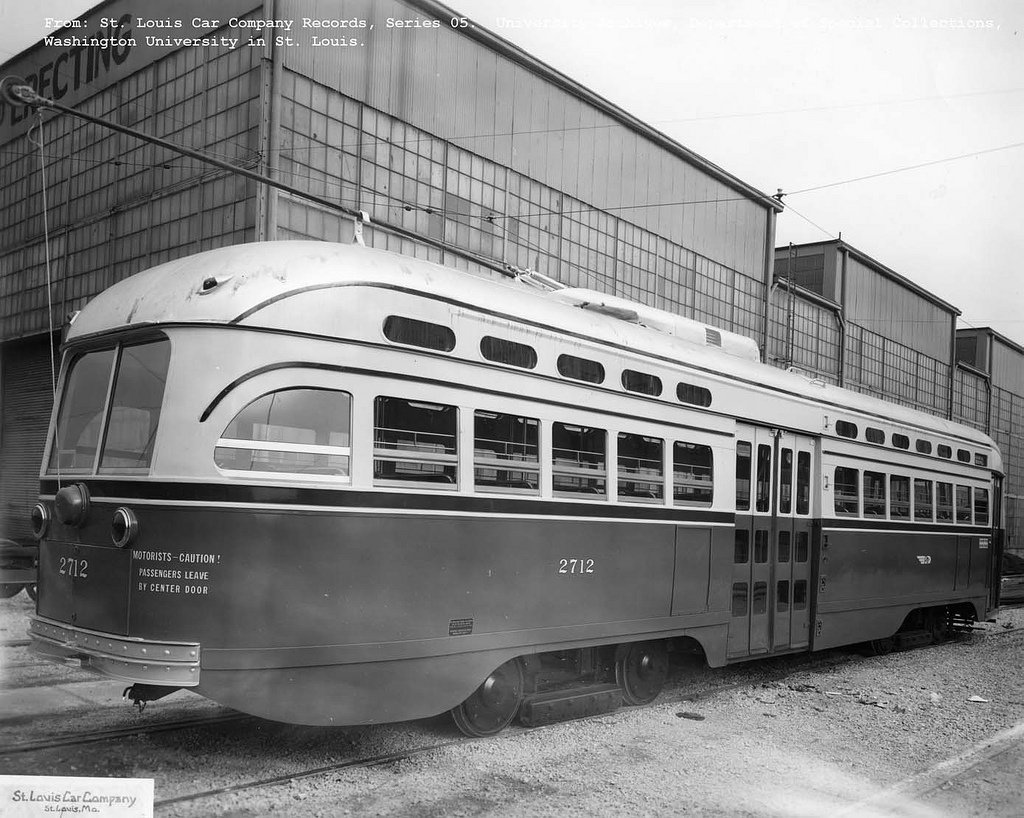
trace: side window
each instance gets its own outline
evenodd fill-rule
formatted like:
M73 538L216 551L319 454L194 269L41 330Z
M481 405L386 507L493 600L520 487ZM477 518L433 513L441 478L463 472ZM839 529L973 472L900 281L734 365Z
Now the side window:
M937 521L953 521L953 484L940 482L936 484L937 488L936 517Z
M970 524L972 520L971 487L966 486L957 485L955 498L956 502L956 522L961 523Z
M222 432L214 453L215 464L222 469L258 472L278 472L348 477L350 473L351 396L348 392L308 388L297 388L271 392L260 397L241 410Z
M485 336L481 339L480 346L481 354L487 360L527 369L534 369L537 363L537 353L531 346L492 336Z
M811 457L809 452L802 451L797 454L797 488L796 513L800 515L810 514Z
M834 488L835 497L834 504L835 512L838 514L855 516L859 514L859 477L858 470L845 467L837 467L835 471Z
M558 372L564 377L592 383L603 383L605 376L604 368L599 362L562 353L558 358L556 364Z
M974 491L974 508L975 524L981 526L989 524L989 493L987 489L976 488Z
M673 448L673 503L678 504L701 504L710 505L713 500L713 458L712 449L708 446L676 441ZM749 458L748 460L748 485L749 483ZM749 508L749 494L746 504Z
M647 373L626 369L621 373L621 382L624 388L628 391L655 396L660 396L662 389L662 382L657 376Z
M792 509L793 458L793 450L789 448L781 449L780 466L779 507L780 514L790 514Z
M864 515L874 517L886 517L886 494L885 475L880 473L865 471L863 476L864 498Z
M607 495L606 446L606 430L555 422L552 426L552 465L553 493L560 495ZM599 499L592 496L588 499Z
M752 450L751 443L743 441L737 441L736 448L736 511L745 511L750 509Z
M903 476L891 476L890 481L890 513L892 519L909 519L910 513L910 478Z
M692 405L704 407L710 406L712 401L712 396L709 390L703 387L698 386L682 382L679 382L676 390L677 398L680 402Z
M640 435L620 432L617 437L618 453L618 499L630 501L661 501L664 497L663 440Z
M836 422L835 427L836 432L839 436L856 439L858 435L858 428L856 424L846 421L841 420Z
M429 487L455 490L457 482L457 409L453 406L408 400L395 397L377 396L374 403L374 482L408 481L432 484Z
M449 327L402 316L391 315L386 318L383 327L384 336L391 342L447 352L453 351L455 345L455 335L453 330Z
M933 521L933 484L931 480L914 479L914 519L918 521Z
M758 445L757 462L756 511L765 512L770 511L771 487L771 446L764 444Z
M515 415L475 411L474 416L474 483L477 490L537 495L539 491L539 422L535 419Z

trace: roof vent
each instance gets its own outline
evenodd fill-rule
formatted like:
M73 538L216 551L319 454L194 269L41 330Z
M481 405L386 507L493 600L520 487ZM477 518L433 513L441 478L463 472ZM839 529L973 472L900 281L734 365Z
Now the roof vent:
M706 342L707 345L711 346L722 347L722 337L719 331L705 326Z

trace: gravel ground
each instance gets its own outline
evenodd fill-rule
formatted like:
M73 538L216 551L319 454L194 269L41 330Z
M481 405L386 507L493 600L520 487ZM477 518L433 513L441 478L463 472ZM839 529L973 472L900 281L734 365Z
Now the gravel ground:
M103 747L21 754L4 759L4 772L155 777L157 801L275 775L289 775L351 759L450 742L446 746L376 767L343 769L259 789L157 807L159 816L440 816L688 815L711 816L878 816L916 818L939 816L1020 816L1024 790L1015 761L1024 758L1019 747L998 757L1003 771L969 776L918 797L888 793L891 787L973 747L978 742L1024 722L1024 632L1002 633L1006 628L1024 626L1024 610L1010 610L994 624L947 644L873 658L834 650L814 660L787 657L714 671L679 671L655 705L537 729L513 728L495 739L463 743L444 719L368 728L302 728L251 720L176 733L146 735ZM151 705L141 717L123 705L95 708L77 719L106 726L135 718L138 723L208 705L190 694L180 693ZM22 653L9 660L4 674L9 685L42 682L49 671L55 684L82 684L93 677L54 666L37 667ZM21 638L31 603L24 595L0 602L0 639ZM56 712L19 727L19 741L36 729L48 734L68 715ZM695 686L737 686L693 701L682 697Z

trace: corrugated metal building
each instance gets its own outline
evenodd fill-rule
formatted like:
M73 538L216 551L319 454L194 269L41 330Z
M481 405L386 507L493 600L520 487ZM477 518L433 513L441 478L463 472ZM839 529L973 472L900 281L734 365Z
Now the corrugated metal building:
M840 239L776 249L776 280L780 285L773 290L771 358L781 365L788 363L844 387L948 417L953 403L954 340L959 310Z
M990 329L956 329L958 309L839 239L777 248L774 281L770 296L769 361L783 367L792 366L833 383L962 422L989 433L1001 448L1006 471L1005 498L1008 550L1024 552L1024 348Z
M957 379L955 417L988 433L999 445L1004 458L1005 468L1004 498L1006 509L1008 547L1019 553L1024 551L1024 347L989 328L958 330L956 338Z
M132 0L109 0L82 17L84 26L62 30L3 66L0 76L22 76L41 94L74 108L249 168L370 216L365 242L496 276L508 265L532 269L571 284L604 290L766 340L766 296L772 272L776 202L486 30L462 26L457 12L428 0L359 0L331 4L320 0L224 0L215 4L185 0L166 12L182 26L150 25ZM72 117L44 114L41 132L31 111L0 104L0 271L0 536L26 540L51 394L49 333L94 295L116 281L159 262L221 245L275 238L351 239L355 222L330 204L319 205ZM387 19L437 21L438 27L388 27ZM353 22L345 28L304 26L303 19ZM258 26L265 21L292 21L291 28ZM44 218L41 161L47 185ZM197 45L182 44L184 38L212 41Z

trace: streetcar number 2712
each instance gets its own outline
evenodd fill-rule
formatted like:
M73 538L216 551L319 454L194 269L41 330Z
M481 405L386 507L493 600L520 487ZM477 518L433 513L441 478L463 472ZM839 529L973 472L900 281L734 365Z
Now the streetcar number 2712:
M88 560L68 557L61 557L60 561L59 574L76 578L88 578Z
M567 559L564 558L559 560L559 567L558 572L561 574L593 574L595 563L594 559L577 558Z

